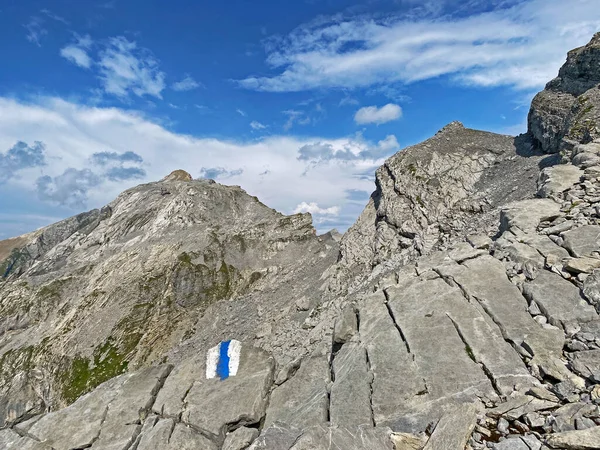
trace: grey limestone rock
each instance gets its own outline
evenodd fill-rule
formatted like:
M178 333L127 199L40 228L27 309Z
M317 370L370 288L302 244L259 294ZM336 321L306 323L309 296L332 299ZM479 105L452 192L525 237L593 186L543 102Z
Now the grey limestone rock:
M541 271L536 279L524 284L523 289L523 293L531 302L535 302L551 323L557 326L564 327L564 324L570 322L586 322L599 319L598 315L595 310L582 296L579 289L571 283L565 280L561 277L548 271Z
M535 139L544 151L551 153L558 152L562 147L565 138L572 142L589 142L600 135L598 127L598 117L600 113L600 96L597 87L600 82L598 65L600 64L600 34L596 34L587 45L569 52L566 62L560 70L558 77L548 83L545 89L533 99L528 118L528 131Z
M373 376L369 371L367 353L364 347L354 343L347 343L342 346L338 353L334 355L332 366L334 381L331 387L329 412L331 424L350 428L362 425L374 425L371 407L371 393Z
M594 270L589 277L587 277L583 284L583 294L592 304L596 305L600 304L600 270Z
M468 404L458 406L452 409L443 416L437 424L424 449L425 450L443 450L453 448L459 449L464 448L475 427L477 416L477 408L473 405Z
M348 342L357 332L357 316L353 306L348 304L342 311L340 317L336 320L334 330L334 342L339 343Z
M545 442L552 448L571 450L588 450L597 449L600 441L600 425L586 430L568 431L549 435Z
M225 450L243 450L249 447L259 435L259 431L257 429L244 427L240 427L226 436L222 449Z
M600 253L600 226L594 225L585 225L563 233L564 242L564 246L574 257L589 257Z
M574 371L581 376L589 379L595 383L600 383L600 350L588 350L586 351L579 351L574 354L571 360L571 365Z
M326 423L328 418L329 396L328 388L331 378L331 374L329 362L330 355L321 351L317 351L312 355L304 359L300 367L293 377L274 389L271 393L270 401L265 423L266 428L278 421L283 422L297 428L302 429Z
M550 167L543 169L538 180L538 190L537 194L542 198L560 196L563 192L572 188L575 184L579 182L584 173L583 170L573 165L567 164L563 164Z
M223 437L231 424L242 425L250 425L259 423L266 413L269 394L273 383L275 364L274 360L266 351L245 345L242 347L237 375L222 380L218 378L208 379L204 377L194 382L185 397L183 412L181 418L184 423L213 436Z
M502 207L500 215L500 232L511 231L526 233L535 233L540 222L554 219L560 216L560 205L552 200L548 199L532 199L512 203Z
M290 450L328 450L332 448L337 448L351 450L360 450L364 449L381 450L394 450L390 436L392 431L384 427L379 428L365 427L351 428L337 427L333 426L329 427L323 425L308 428L297 440Z

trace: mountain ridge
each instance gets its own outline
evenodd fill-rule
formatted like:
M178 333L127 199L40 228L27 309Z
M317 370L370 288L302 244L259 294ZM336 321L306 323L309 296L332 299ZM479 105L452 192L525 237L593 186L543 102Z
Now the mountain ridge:
M90 211L26 235L0 243L2 277L0 285L0 446L9 449L231 449L379 449L498 449L595 448L600 439L600 203L600 141L594 117L600 107L598 33L587 46L571 51L558 76L532 101L528 134L514 137L468 129L458 122L450 123L430 139L392 155L376 173L376 189L360 218L340 239L333 231L317 237L309 214L283 216L236 187L226 187L209 180L196 180L179 170L160 181L128 189L103 209ZM213 366L227 367L220 379L210 374Z

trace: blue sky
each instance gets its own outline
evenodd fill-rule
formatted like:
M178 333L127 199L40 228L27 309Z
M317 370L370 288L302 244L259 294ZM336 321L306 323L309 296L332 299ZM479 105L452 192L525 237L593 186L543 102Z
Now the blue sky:
M320 232L335 227L343 231L357 218L373 188L373 172L388 156L426 138L454 119L468 126L512 135L524 131L529 101L556 74L569 49L585 44L600 27L600 11L596 0L391 0L225 1L219 2L136 0L2 0L0 12L0 239L20 234L87 209L104 205L129 186L162 178L170 171L181 167L196 177L211 177L224 184L238 184L270 206L286 213L311 211Z

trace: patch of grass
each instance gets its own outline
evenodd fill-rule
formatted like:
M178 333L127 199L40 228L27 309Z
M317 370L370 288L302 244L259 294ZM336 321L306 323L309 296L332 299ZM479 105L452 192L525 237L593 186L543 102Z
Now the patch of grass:
M178 260L182 263L187 264L192 264L192 260L189 254L185 252L184 252L178 256Z
M108 338L105 343L95 349L91 359L79 356L77 356L71 361L70 366L62 375L60 379L62 386L62 395L65 401L70 404L77 400L80 396L92 390L100 384L126 372L128 368L128 356L130 352L134 350L142 336L140 333L134 333L125 336L120 345L117 345L112 337Z

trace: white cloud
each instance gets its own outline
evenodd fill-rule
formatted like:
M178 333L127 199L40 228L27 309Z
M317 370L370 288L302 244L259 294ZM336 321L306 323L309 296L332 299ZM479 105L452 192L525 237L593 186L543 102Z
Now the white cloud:
M431 8L436 2L428 2L423 14L380 18L365 17L322 19L300 27L284 38L267 40L268 63L276 72L272 77L248 77L239 83L249 89L278 92L307 90L318 88L353 88L412 82L448 75L458 83L487 87L505 85L520 89L537 89L557 74L568 50L585 44L600 27L600 11L597 0L513 0L491 2L492 7L484 8L486 2L476 1L467 3L475 8L476 13L448 15L443 7ZM439 6L450 2L438 1Z
M388 135L386 138L378 142L378 146L382 152L395 152L399 150L400 146L395 135Z
M389 150L389 144L370 143L359 136L334 139L275 136L244 142L202 138L174 133L147 119L140 113L114 108L89 107L54 98L42 98L33 104L0 97L0 151L5 152L21 140L27 142L42 141L45 147L46 163L43 167L23 167L17 176L3 184L3 192L17 192L26 199L20 202L21 213L42 214L40 198L53 202L62 201L72 208L56 210L45 205L52 213L69 215L82 210L101 206L111 201L123 190L136 184L159 180L174 169L185 169L195 177L214 175L241 186L271 207L288 214L304 202L321 205L325 211L334 204L341 209L335 221L321 222L319 232L335 226L343 231L354 221L364 206L347 199L348 190L372 191L374 170L383 162L382 146ZM335 156L351 151L354 157L322 157L316 165L314 159L299 159L300 149L317 141ZM112 164L109 177L99 165L91 162L98 160L98 153L110 159L127 160L123 166ZM6 195L0 198L0 211L10 213L6 201ZM140 164L133 165L133 155L139 155ZM393 138L385 138L383 142L391 142Z
M354 105L358 105L359 103L360 102L356 99L349 96L345 96L347 97L342 98L339 103L339 106Z
M185 78L180 81L173 83L171 88L176 91L186 91L193 90L198 88L202 85L191 77L188 74Z
M319 207L317 203L313 202L309 203L305 202L301 202L294 210L293 213L310 213L314 215L327 215L338 216L340 213L340 207L336 206L331 207L327 208L323 208Z
M253 121L250 123L250 127L255 130L259 130L267 128L267 126L257 121Z
M70 25L70 24L67 20L60 16L47 9L43 9L39 11L45 15L49 18L62 23L65 25Z
M237 110L236 108L236 112L242 116L242 117L246 117L247 115L244 111L238 108Z
M308 125L311 121L310 117L306 116L304 112L297 110L288 110L281 112L288 117L288 119L282 128L286 131L289 131L293 126L296 122L300 125Z
M92 61L87 52L83 49L74 45L70 45L60 50L61 57L62 56L75 64L80 67L87 69L91 67Z
M48 32L43 26L44 21L38 17L35 16L30 18L29 22L23 26L27 30L26 39L30 42L41 48L41 40Z
M81 36L75 34L76 42L65 47L60 50L60 55L80 67L87 69L91 67L93 62L91 57L89 56L88 51L93 46L93 41L89 35Z
M395 104L390 103L379 108L375 106L363 107L356 112L354 119L357 124L369 124L373 123L380 124L399 119L402 115L402 111L401 107Z
M111 38L106 48L101 51L99 55L100 78L105 92L120 97L126 97L131 93L141 97L145 95L162 98L161 92L165 89L165 74L158 67L158 62L149 50L139 47L133 42L123 36Z

